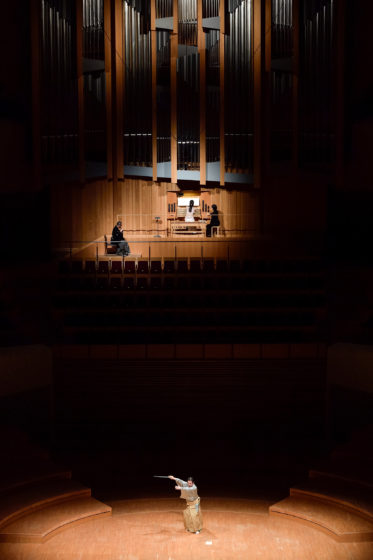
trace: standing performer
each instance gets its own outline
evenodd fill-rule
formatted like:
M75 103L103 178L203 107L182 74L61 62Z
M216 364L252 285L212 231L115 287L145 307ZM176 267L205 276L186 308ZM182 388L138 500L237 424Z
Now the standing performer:
M187 531L194 533L199 534L202 529L202 514L200 506L200 498L198 497L197 488L192 477L188 477L187 482L170 475L167 477L177 483L176 490L180 490L181 492L180 498L185 499L187 508L184 511L184 524Z

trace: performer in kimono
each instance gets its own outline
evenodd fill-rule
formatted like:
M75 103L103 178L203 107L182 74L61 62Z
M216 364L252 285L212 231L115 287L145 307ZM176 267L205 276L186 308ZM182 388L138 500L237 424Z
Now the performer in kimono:
M202 514L200 506L200 498L198 497L197 488L192 477L188 477L186 482L171 475L168 475L170 479L176 482L175 489L181 491L180 499L181 498L186 500L186 508L184 511L184 524L187 531L194 533L199 534L202 529Z

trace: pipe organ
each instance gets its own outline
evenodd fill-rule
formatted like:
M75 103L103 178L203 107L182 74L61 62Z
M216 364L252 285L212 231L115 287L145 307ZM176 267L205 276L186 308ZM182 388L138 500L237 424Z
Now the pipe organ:
M70 0L41 0L40 11L41 30L40 47L41 73L40 94L42 110L40 119L41 129L41 151L43 163L57 165L78 163L78 120L76 74L75 54L74 50L76 25L75 24L74 1Z
M84 158L87 163L87 172L95 174L95 164L100 163L106 165L106 99L104 33L104 0L83 0L82 29L82 46L84 89Z
M300 145L296 156L301 164L326 163L332 161L334 136L332 97L335 17L333 0L123 0L40 0L40 46L41 152L45 166L62 165L76 168L78 162L84 162L86 176L112 174L119 178L128 175L173 181L191 180L204 184L253 184L254 170L264 161L260 150L268 150L268 162L291 160L295 141ZM266 56L270 48L266 88L267 96L258 113L254 103L264 72L261 62ZM270 23L269 31L253 15L261 10ZM260 58L253 47L254 42L260 50ZM299 73L294 64L294 59L299 60ZM266 130L263 123L267 118L269 124Z
M316 0L309 2L302 0L300 14L301 37L300 46L300 113L300 160L302 164L326 164L331 162L334 157L335 122L332 102L333 94L333 77L335 61L335 2L331 0Z
M253 173L253 91L252 68L253 61L252 54L252 0L228 0L225 35L225 120L224 124L225 130L225 153L226 171L241 173Z
M124 144L124 165L151 167L152 163L152 126L151 71L151 43L150 20L150 0L123 0L123 6L124 64L124 99L123 122Z
M294 41L293 14L293 0L271 0L271 87L270 98L271 122L270 145L270 157L273 162L292 160L292 147L294 127L292 109L293 87L293 66L292 61L294 54L293 45Z

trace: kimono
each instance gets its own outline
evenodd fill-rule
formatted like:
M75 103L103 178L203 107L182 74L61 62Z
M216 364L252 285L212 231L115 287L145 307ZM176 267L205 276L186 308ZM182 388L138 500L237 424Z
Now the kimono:
M194 533L198 532L202 530L202 514L200 506L200 498L198 497L197 488L194 484L189 488L188 483L180 479L176 479L177 485L182 488L180 498L185 499L186 501L186 508L183 513L184 513L184 522L185 528L189 531Z

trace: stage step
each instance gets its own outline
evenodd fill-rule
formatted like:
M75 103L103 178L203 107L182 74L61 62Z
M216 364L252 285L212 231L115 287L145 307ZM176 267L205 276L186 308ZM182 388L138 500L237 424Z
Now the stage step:
M269 509L271 515L286 516L310 525L330 535L336 540L340 542L354 542L369 541L373 540L373 524L356 513L352 513L337 505L323 502L318 499L313 499L308 496L302 497L291 496L271 506Z
M70 470L56 465L50 461L36 462L21 462L18 461L14 464L8 463L5 470L1 467L0 474L0 494L11 492L18 488L23 487L46 480L71 479L72 474Z
M318 499L327 504L335 504L349 511L357 514L373 522L373 489L364 485L337 479L333 479L329 477L318 476L314 478L311 478L303 484L290 489L290 496L293 497Z
M40 543L45 541L55 534L74 525L82 523L99 517L110 516L112 508L90 497L84 497L69 500L69 501L48 506L41 510L30 513L0 529L0 542L31 542Z
M52 480L42 481L26 487L15 489L12 493L3 495L0 502L0 528L30 513L48 506L77 498L87 498L91 496L91 490L76 482L68 479L63 480Z

